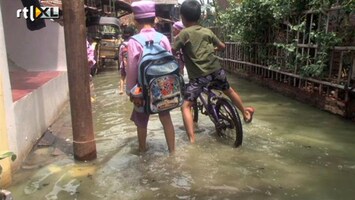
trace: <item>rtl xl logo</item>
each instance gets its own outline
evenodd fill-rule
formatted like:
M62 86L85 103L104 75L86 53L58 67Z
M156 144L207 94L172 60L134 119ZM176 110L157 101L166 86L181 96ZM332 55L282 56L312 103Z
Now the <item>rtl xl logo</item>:
M26 7L22 9L18 9L16 15L17 18L21 18L22 15L25 19L29 19L28 18L32 21L33 21L39 18L44 19L56 19L60 18L59 7L43 7L29 6L31 7Z

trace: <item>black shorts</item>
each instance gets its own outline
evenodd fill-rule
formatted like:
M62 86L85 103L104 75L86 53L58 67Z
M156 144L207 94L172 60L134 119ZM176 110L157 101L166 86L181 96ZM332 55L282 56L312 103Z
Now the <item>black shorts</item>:
M189 83L187 85L184 96L184 99L190 101L195 101L198 97L201 92L202 92L202 88L206 86L210 83L213 83L213 88L219 90L223 91L228 89L231 87L230 86L227 80L226 73L223 69L221 69L217 71L205 76L199 77L194 79L190 79Z

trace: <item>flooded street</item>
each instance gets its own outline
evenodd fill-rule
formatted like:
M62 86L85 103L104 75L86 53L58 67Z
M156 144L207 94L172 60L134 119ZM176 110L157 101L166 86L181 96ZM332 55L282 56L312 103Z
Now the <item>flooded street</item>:
M151 116L148 128L148 141L149 150L144 154L138 154L138 144L135 125L129 119L133 107L127 96L118 94L119 73L115 70L110 70L101 73L94 77L96 99L93 105L93 114L98 158L90 162L75 162L70 151L72 140L70 125L70 114L68 104L60 118L51 128L57 138L53 146L38 149L31 154L25 164L14 176L13 185L7 189L11 191L15 200L90 200L105 199L109 200L158 199L181 199L185 200L210 199L247 199L253 200L276 199L314 199L328 200L335 199L348 200L355 198L355 124L339 117L298 102L250 82L229 76L230 83L241 95L245 104L254 106L256 110L253 122L249 124L243 124L244 134L244 143L238 150L217 140L212 122L204 115L199 122L200 132L196 134L196 145L190 145L183 127L182 117L178 108L172 111L172 117L176 132L176 154L169 156L163 130L157 115Z

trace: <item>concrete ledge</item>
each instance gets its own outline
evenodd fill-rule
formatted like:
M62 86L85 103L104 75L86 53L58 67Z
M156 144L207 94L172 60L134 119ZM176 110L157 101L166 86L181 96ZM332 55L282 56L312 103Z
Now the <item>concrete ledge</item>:
M67 72L59 72L61 74L48 81L24 97L15 102L14 101L14 106L16 133L16 139L17 149L21 152L16 152L18 157L17 161L21 163L26 157L36 143L45 131L58 117L69 97L69 93L67 76ZM20 164L18 163L14 165Z
M48 71L50 72L44 71L35 72L23 71L10 71L10 76L12 93L13 101L15 102L24 97L33 91L37 89L43 85L47 82L53 79L62 74L62 72L58 71Z

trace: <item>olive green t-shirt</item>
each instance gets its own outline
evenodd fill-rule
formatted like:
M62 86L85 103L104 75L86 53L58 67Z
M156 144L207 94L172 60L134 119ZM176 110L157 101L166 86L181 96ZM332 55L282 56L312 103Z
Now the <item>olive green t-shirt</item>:
M194 25L183 29L176 38L173 45L173 49L176 50L182 49L184 57L185 65L190 79L196 78L210 74L220 69L221 67L220 63L214 53L214 47L221 42L214 33L209 29L202 27L198 25Z

